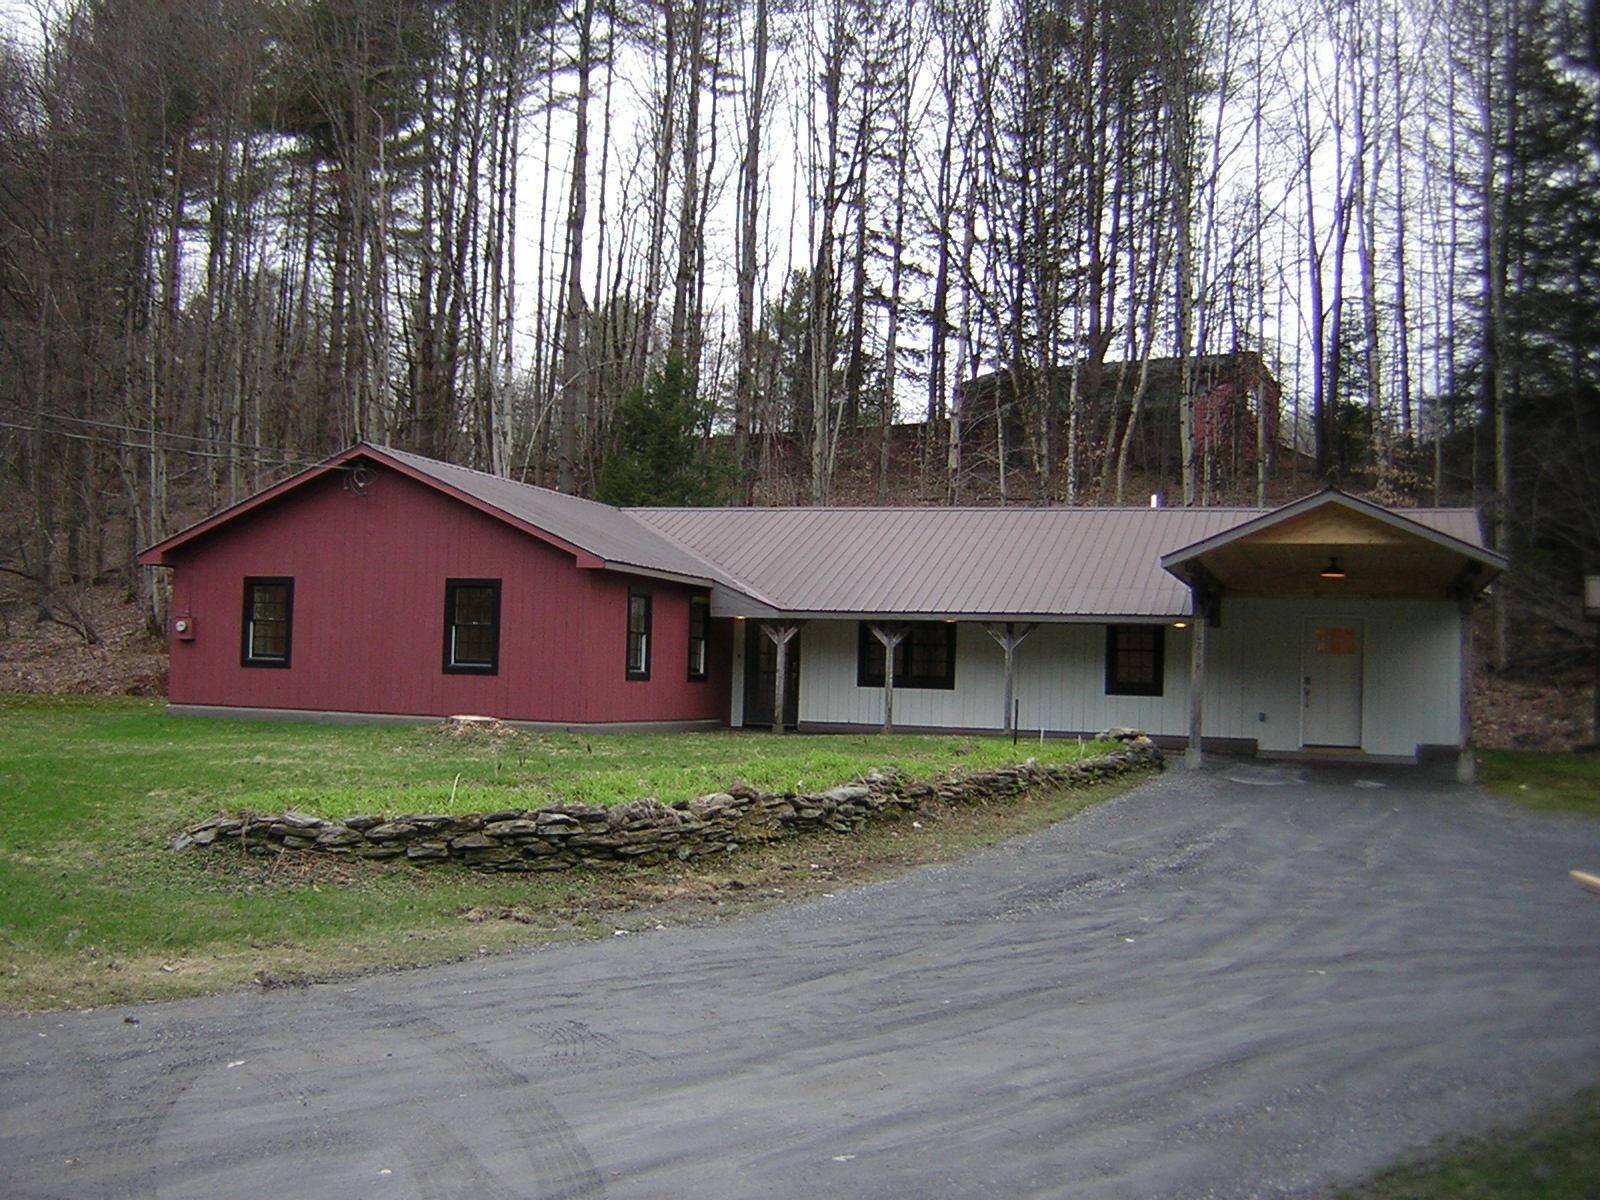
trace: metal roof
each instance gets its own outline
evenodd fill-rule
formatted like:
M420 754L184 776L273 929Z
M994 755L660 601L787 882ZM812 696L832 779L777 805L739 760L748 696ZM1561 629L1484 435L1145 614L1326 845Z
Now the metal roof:
M1190 589L1162 566L1226 540L1226 534L1313 503L1314 497L1284 508L834 508L622 509L390 448L359 444L152 547L139 557L148 565L172 565L170 552L332 470L348 468L363 457L388 466L575 554L583 564L669 578L712 587L713 610L720 615L851 616L1041 620L1166 619L1190 614ZM1470 509L1407 509L1394 514L1395 520L1433 532L1469 557L1487 558L1476 514Z
M575 555L583 565L667 578L704 586L737 589L738 584L714 564L706 562L691 549L615 507L384 446L359 443L169 537L142 552L138 560L146 565L174 565L173 555L204 536L332 472L359 466L362 459L383 465L472 506Z
M795 615L856 614L924 616L1046 617L1174 614L1187 610L1188 589L1158 568L1162 550L1193 542L1257 514L1252 510L1042 509L907 509L811 508L806 509L632 510L632 515L679 540L768 598L777 610Z
M1238 595L1367 598L1462 598L1476 594L1501 574L1508 563L1504 556L1481 546L1475 515L1464 510L1422 510L1434 523L1330 489L1293 502L1228 530L1162 556L1162 568L1189 583Z
M1161 556L1164 569L1179 571L1184 564L1237 541L1256 536L1317 511L1332 508L1343 509L1412 537L1459 552L1498 571L1506 567L1506 557L1484 547L1476 513L1467 509L1392 510L1331 487L1275 509L1261 510L1251 520L1213 535L1195 544L1170 551Z
M386 447L362 447L379 460L387 458L436 483L543 532L600 560L604 566L666 576L696 582L738 587L716 564L704 560L690 547L663 535L659 530L613 506Z
M794 616L859 615L1022 619L1168 618L1190 614L1189 588L1161 568L1161 556L1219 535L1275 511L1256 508L776 508L772 509L633 509L628 514L666 533L725 570L780 612ZM1410 520L1474 547L1482 543L1475 514L1468 510L1405 510Z

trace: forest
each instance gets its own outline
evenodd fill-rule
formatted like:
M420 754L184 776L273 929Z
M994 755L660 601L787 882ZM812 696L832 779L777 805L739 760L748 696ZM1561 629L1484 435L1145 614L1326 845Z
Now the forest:
M604 500L660 503L1142 503L1156 489L1171 503L1262 503L1332 484L1394 504L1474 504L1515 569L1495 599L1493 661L1534 665L1587 639L1576 596L1600 557L1600 16L1573 0L37 0L7 7L0 78L0 600L58 618L74 586L116 577L157 617L162 598L133 555L194 519L364 438ZM1214 363L1251 364L1226 429L1202 405Z

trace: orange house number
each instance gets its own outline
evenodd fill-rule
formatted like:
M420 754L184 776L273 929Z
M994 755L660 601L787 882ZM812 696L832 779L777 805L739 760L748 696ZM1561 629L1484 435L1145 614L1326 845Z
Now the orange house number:
M1315 652L1320 655L1352 655L1356 653L1356 631L1351 628L1329 627L1318 627L1314 629Z

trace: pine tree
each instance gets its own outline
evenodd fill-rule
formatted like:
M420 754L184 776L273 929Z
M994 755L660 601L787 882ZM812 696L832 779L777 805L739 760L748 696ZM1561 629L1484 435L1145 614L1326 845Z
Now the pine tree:
M612 419L610 447L600 472L597 498L607 503L624 506L703 506L724 503L730 491L731 472L723 457L707 446L705 433L709 420L708 406L697 398L694 378L683 359L674 355L641 387L632 388L617 404Z

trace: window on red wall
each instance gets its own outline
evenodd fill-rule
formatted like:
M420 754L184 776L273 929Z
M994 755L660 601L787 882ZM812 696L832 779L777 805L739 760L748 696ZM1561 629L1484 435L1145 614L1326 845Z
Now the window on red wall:
M247 577L244 582L241 664L248 667L288 668L290 664L293 600L293 579L286 577Z
M640 591L629 591L626 651L626 677L631 680L646 680L650 679L652 598L649 593Z
M704 681L708 675L708 652L710 609L709 598L696 596L690 599L688 645L688 680L693 681Z
M448 579L445 586L443 669L446 673L479 674L497 674L498 664L501 581L486 579Z

